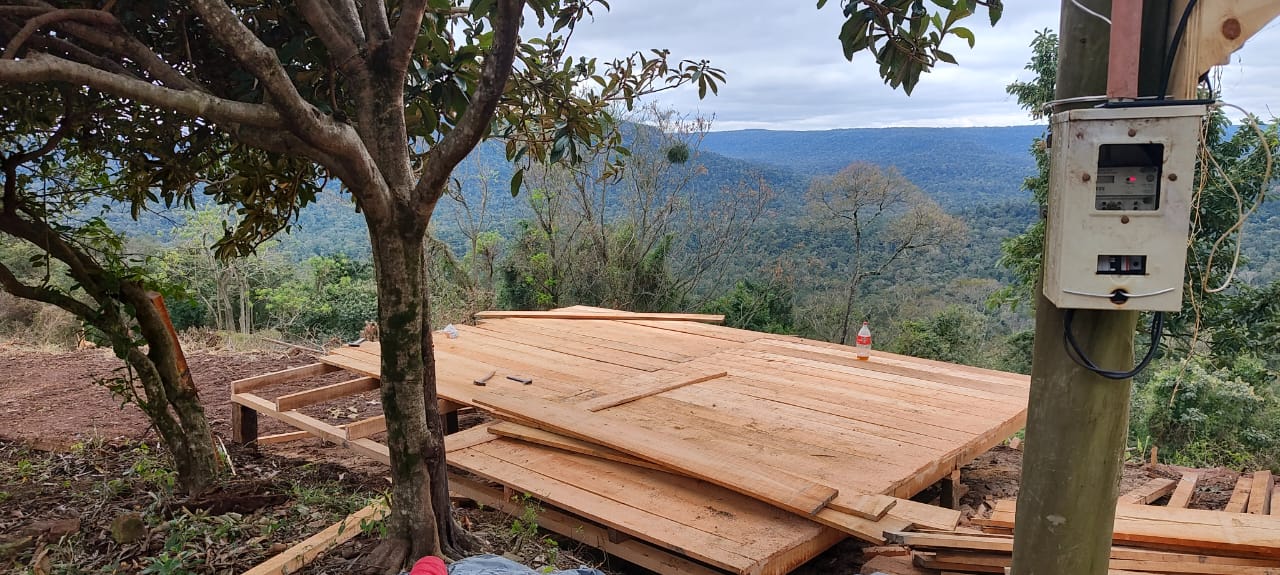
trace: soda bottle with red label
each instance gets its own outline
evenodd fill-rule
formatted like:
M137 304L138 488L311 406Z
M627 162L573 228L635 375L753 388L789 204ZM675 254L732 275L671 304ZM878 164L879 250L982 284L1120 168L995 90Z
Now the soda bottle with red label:
M856 352L858 360L868 360L870 355L872 340L871 332L867 322L863 322L862 326L857 335L855 340L856 346Z

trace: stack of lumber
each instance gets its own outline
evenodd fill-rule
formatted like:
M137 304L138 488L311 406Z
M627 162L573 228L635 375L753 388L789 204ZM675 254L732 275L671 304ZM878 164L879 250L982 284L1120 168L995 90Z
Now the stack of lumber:
M579 405L569 406L532 398L511 398L494 394L476 399L477 403L500 417L524 424L506 424L490 427L489 432L596 457L679 474L713 484L775 506L847 534L872 542L883 542L883 533L914 527L948 530L956 527L960 512L885 495L845 492L758 460L748 460L681 440L672 434L654 431ZM592 407L601 408L613 402L591 400Z
M1280 575L1280 516L1271 505L1274 489L1269 471L1241 477L1235 496L1224 511L1179 508L1190 498L1186 494L1194 485L1197 474L1188 473L1179 481L1157 479L1121 498L1117 505L1110 568L1112 574L1247 575ZM896 575L915 575L919 573L1003 573L1011 564L1016 507L1014 500L998 501L990 518L973 520L985 531L965 531L885 534L888 542L904 546L911 559L911 567L887 572ZM1144 505L1165 495L1171 495L1172 506ZM1256 483L1258 500L1247 497Z
M712 325L721 318L691 314L639 314L577 306L548 312L484 312L476 326L457 325L457 335L434 340L438 391L443 411L477 408L506 420L446 436L447 457L456 493L519 516L530 498L541 503L542 526L658 572L782 575L849 536L880 544L886 532L954 529L960 513L909 500L1019 430L1025 423L1028 377L881 352L864 361L846 346ZM379 416L339 426L321 420L325 402L374 388L381 375L381 348L375 341L333 349L316 364L232 383L233 425L242 440L269 444L317 436L384 463L389 461L387 446L378 441L386 422ZM255 426L259 415L283 422L297 431L258 438ZM328 373L325 383L299 392L298 386ZM337 371L346 372L347 381L330 383Z

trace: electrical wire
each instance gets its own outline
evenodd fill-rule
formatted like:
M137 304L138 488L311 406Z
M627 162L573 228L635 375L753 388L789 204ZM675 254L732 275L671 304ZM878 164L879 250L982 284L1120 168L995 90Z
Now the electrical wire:
M1112 24L1111 20L1107 17L1089 8L1080 2L1080 0L1071 0L1075 6L1084 12L1101 20L1110 26Z
M1189 0L1180 18L1178 25L1172 38L1171 44L1166 53L1165 66L1165 72L1162 81L1159 93L1159 99L1167 99L1169 86L1177 53L1188 24L1191 13L1197 4L1197 0Z
M1151 324L1149 349L1143 358L1132 370L1125 372L1107 370L1099 367L1090 359L1080 347L1075 337L1072 329L1075 309L1066 309L1064 317L1064 337L1065 343L1068 347L1068 355L1080 366L1102 377L1115 380L1121 380L1130 379L1143 371L1154 357L1163 331L1164 316L1163 312L1155 312Z
M1261 186L1252 205L1246 212L1243 208L1243 198L1228 175L1210 152L1205 155L1237 199L1238 220L1215 241L1210 250L1205 266L1205 273L1202 278L1202 290L1208 293L1218 293L1227 289L1236 275L1243 243L1242 237L1237 237L1232 263L1227 277L1219 287L1209 288L1210 271L1215 257L1224 241L1234 234L1242 236L1244 226L1250 216L1255 213L1265 199L1271 180L1273 165L1272 151L1266 135L1258 125L1256 117L1240 107L1226 102L1218 102L1219 106L1235 109L1245 115L1245 121L1255 132L1259 139L1258 145L1264 153L1265 161Z

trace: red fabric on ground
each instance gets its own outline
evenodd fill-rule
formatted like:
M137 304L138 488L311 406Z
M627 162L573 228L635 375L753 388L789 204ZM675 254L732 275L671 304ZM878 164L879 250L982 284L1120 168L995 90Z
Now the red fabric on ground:
M422 558L416 562L409 575L447 575L447 569L445 563L438 557L432 556L428 556Z

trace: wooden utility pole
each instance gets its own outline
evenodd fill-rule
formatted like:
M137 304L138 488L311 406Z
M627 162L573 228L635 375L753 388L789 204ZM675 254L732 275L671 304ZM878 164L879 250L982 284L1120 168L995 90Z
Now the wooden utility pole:
M1106 379L1075 364L1064 347L1064 314L1037 289L1036 330L1029 409L1020 493L1017 509L1012 575L1103 575L1107 574L1119 477L1127 435L1131 382ZM1060 99L1107 94L1114 98L1130 98L1134 85L1126 75L1136 72L1138 95L1160 95L1159 86L1164 83L1166 51L1189 0L1147 1L1141 11L1140 65L1122 61L1117 64L1129 70L1115 74L1108 86L1109 37L1124 40L1130 53L1134 45L1125 35L1140 27L1131 20L1138 11L1130 0L1107 0L1063 0L1060 27L1059 64L1055 98ZM1176 99L1192 99L1199 75L1220 62L1280 14L1280 0L1220 0L1200 3L1187 22L1169 83L1169 95ZM1103 368L1126 372L1132 365L1137 312L1077 310L1073 321L1075 334L1087 355ZM1074 5L1078 2L1101 14L1111 14L1120 29L1114 37L1105 22Z
M1012 575L1103 575L1107 574L1118 484L1127 438L1131 381L1106 379L1074 363L1064 345L1064 314L1037 289L1036 326L1026 438L1016 520ZM1055 99L1102 95L1108 92L1108 58L1110 30L1106 22L1063 0L1059 32L1059 56ZM1077 310L1072 324L1084 351L1101 367L1122 372L1132 367L1137 312ZM1079 0L1096 12L1107 14L1112 12L1109 0Z

